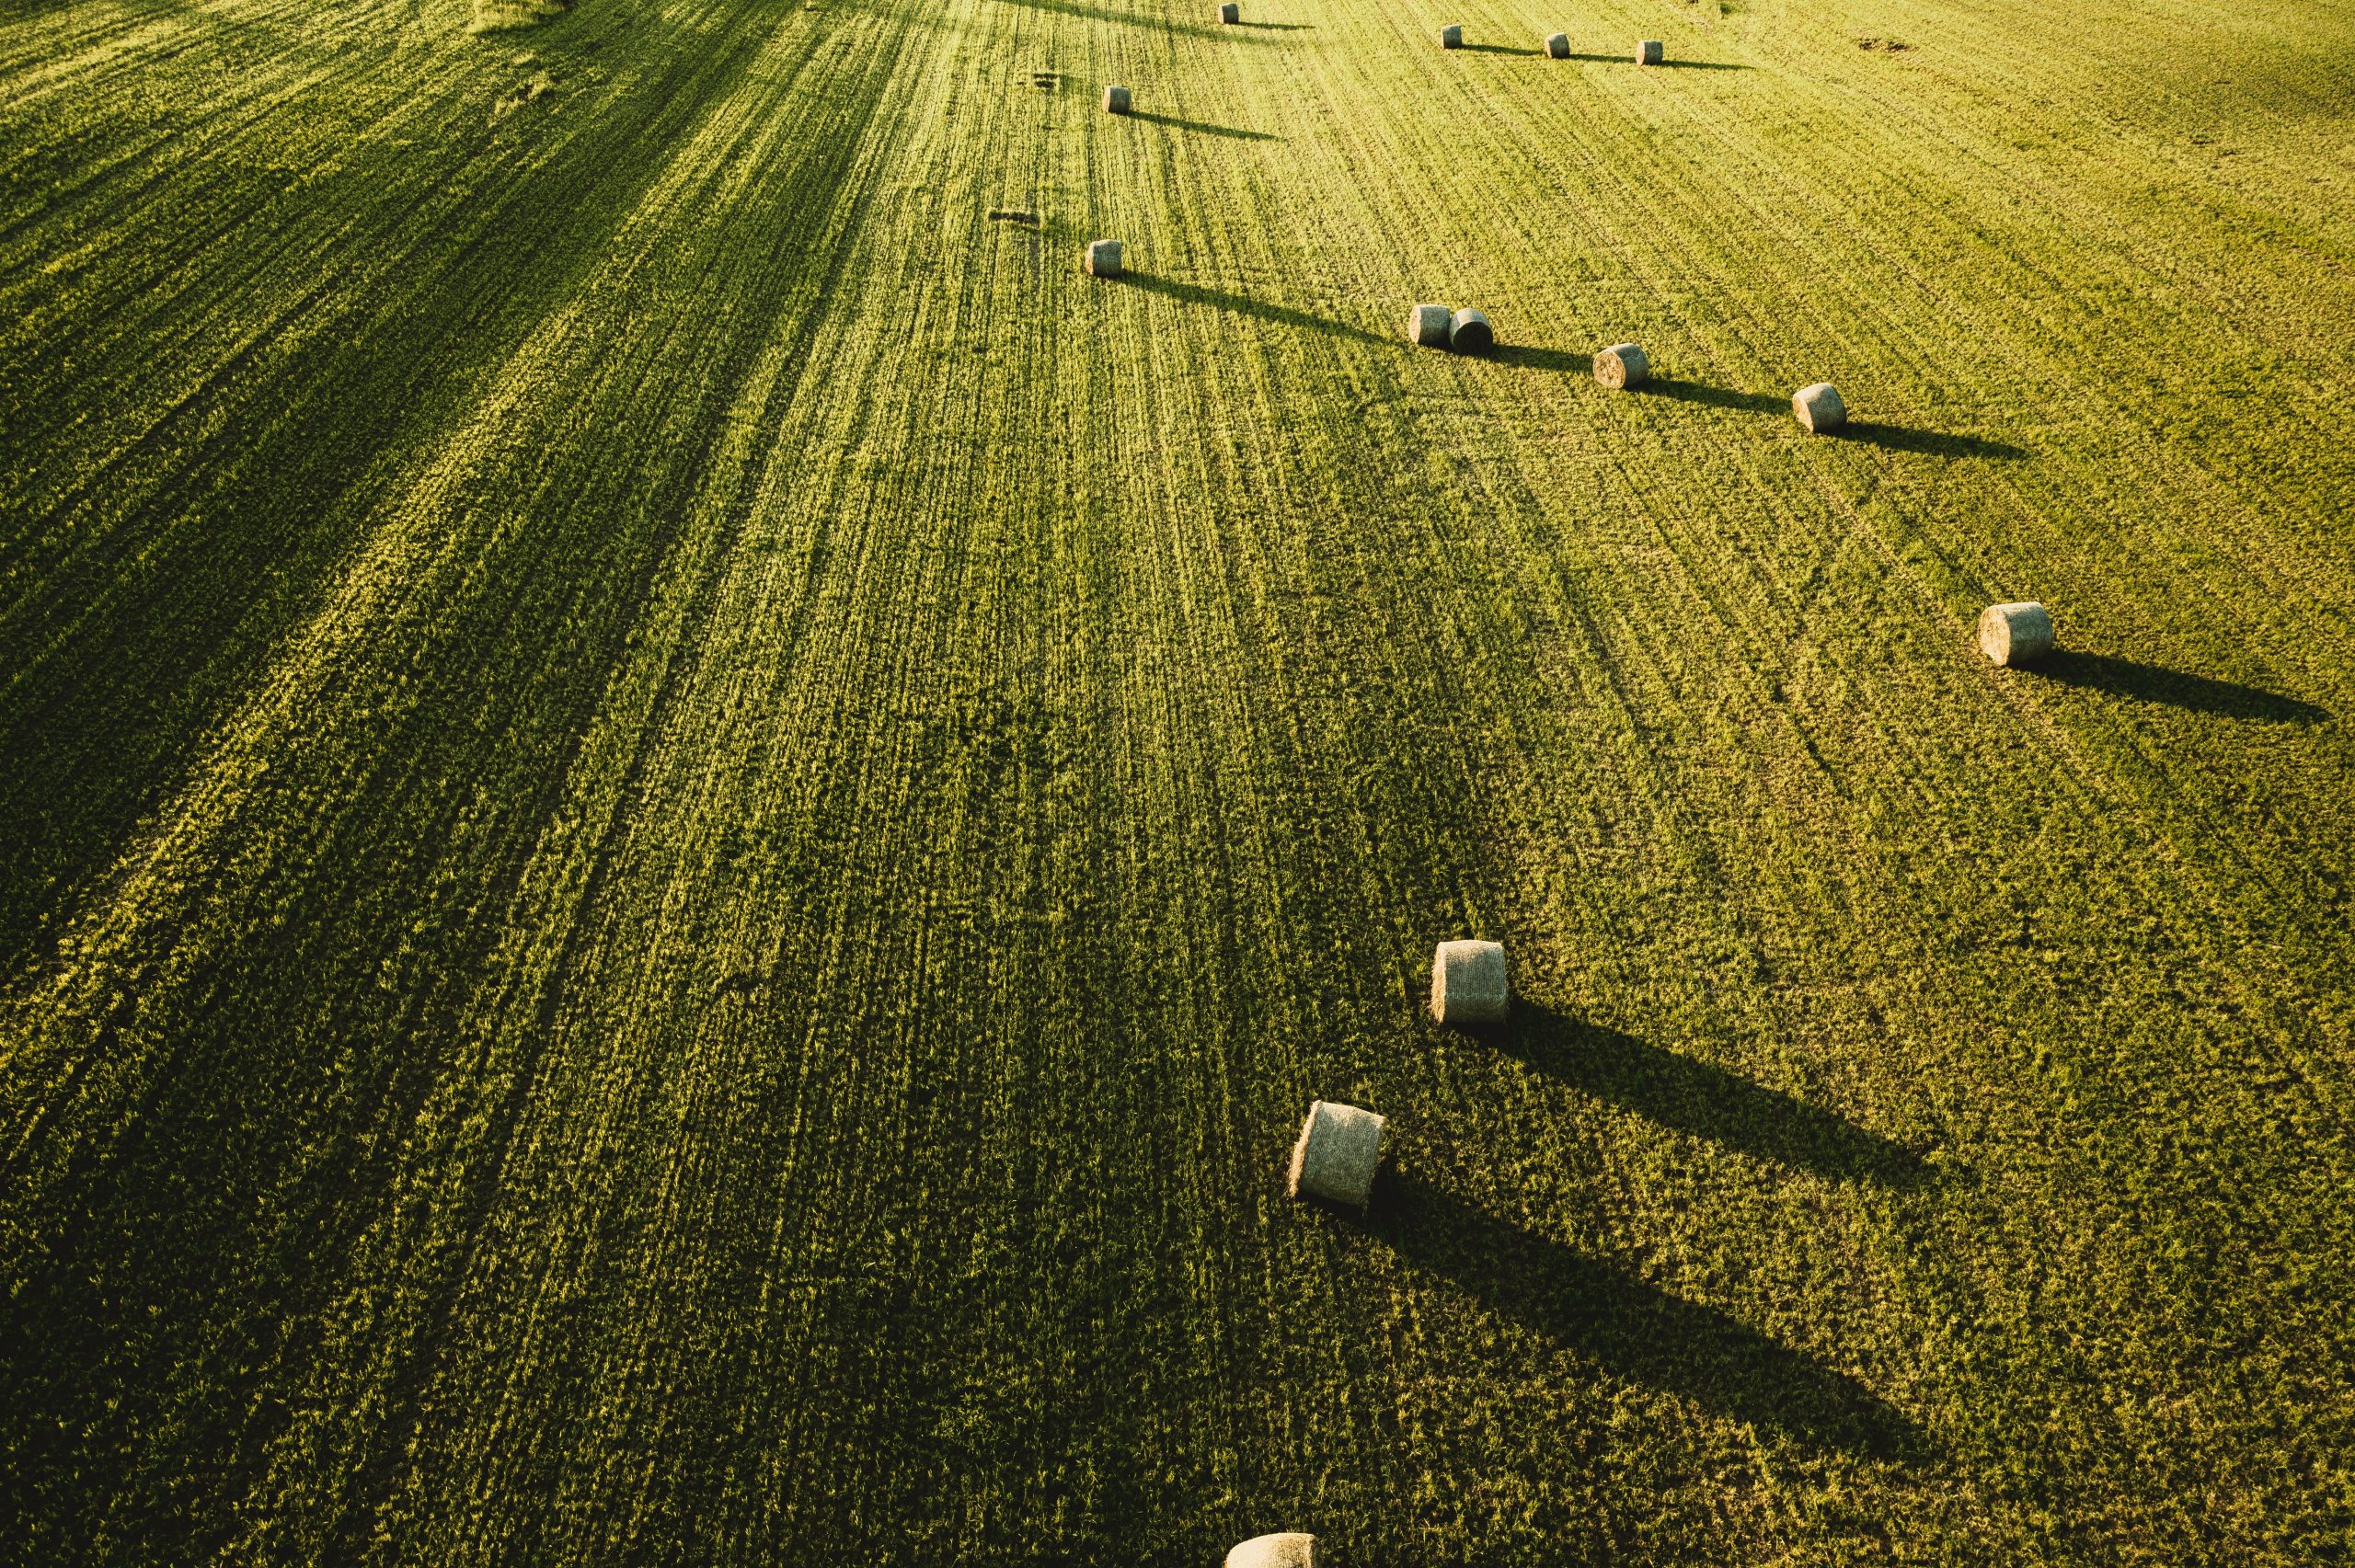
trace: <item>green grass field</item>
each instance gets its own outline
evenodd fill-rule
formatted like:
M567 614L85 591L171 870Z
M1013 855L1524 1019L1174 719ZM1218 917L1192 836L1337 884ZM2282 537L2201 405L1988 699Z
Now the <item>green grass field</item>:
M2323 1562L2355 1551L2355 16L2327 0L1250 0L1233 29L1203 0L590 0L535 27L469 35L465 0L4 0L0 42L0 1558L50 1563L1210 1563L1244 1535L1313 1528L1343 1563ZM1388 1115L1393 1162L1363 1219L1286 1201L1282 1161L1315 1096ZM1419 1011L1436 940L1504 940L1518 1011L1489 1036L1439 1032ZM2039 671L1993 668L1970 640L1984 603L2049 602L2065 649ZM1409 348L1401 324L1420 300L1484 307L1501 342L1487 360ZM1859 422L1843 440L1805 436L1788 394L1828 378ZM1654 390L1603 393L1587 356L1625 338L1651 351ZM1083 277L1085 241L1122 238L1131 278Z

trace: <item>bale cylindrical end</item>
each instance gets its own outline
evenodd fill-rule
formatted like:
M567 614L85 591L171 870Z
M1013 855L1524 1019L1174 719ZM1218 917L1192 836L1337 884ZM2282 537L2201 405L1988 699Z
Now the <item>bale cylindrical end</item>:
M1089 275L1100 278L1117 278L1123 273L1123 265L1121 242L1115 240L1100 240L1088 244L1086 253L1086 269Z
M1321 1100L1313 1102L1293 1150L1287 1173L1287 1195L1294 1198L1310 1197L1361 1208L1368 1203L1380 1160L1385 1118L1358 1106Z
M1509 983L1503 945L1494 942L1464 940L1439 943L1433 962L1430 1010L1435 1022L1449 1026L1501 1023L1509 1008Z
M1449 344L1458 351L1468 353L1486 353L1494 347L1494 335L1490 323L1481 311L1468 307L1456 312L1450 322Z
M1439 35L1442 49L1452 50L1460 48L1462 44L1462 29L1460 25L1449 25L1442 27Z
M1316 1537L1304 1532L1281 1532L1257 1537L1235 1546L1224 1559L1224 1568L1318 1568L1323 1560L1316 1551Z
M1637 63L1645 65L1655 65L1662 63L1664 57L1664 50L1661 40L1648 40L1639 41L1637 52Z
M1629 390L1642 386L1648 378L1648 357L1639 346L1629 342L1603 348L1593 356L1593 374L1599 383L1612 390Z
M1131 108L1131 91L1127 86L1115 85L1105 87L1103 97L1103 108L1106 112L1118 115L1127 114Z
M1546 37L1543 43L1547 56L1557 60L1569 58L1569 44L1566 33L1557 32Z
M1407 331L1409 341L1420 346L1446 347L1450 339L1451 312L1444 304L1424 303L1416 305L1410 313Z
M1227 0L1227 3L1222 4L1219 9L1219 20L1223 25L1234 25L1239 22L1239 5L1233 0Z
M1978 623L1978 640L1982 652L1997 666L2011 666L2028 662L2051 652L2055 639L2050 613L2039 601L2019 601L1995 604L1982 611Z
M1847 416L1844 402L1836 389L1829 383L1820 383L1802 387L1793 396L1794 414L1798 422L1811 433L1821 434L1836 430L1845 423Z

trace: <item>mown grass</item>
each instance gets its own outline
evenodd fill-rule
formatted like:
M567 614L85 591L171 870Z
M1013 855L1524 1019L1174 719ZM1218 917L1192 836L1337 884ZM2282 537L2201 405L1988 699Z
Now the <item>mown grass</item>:
M55 1561L1209 1561L1244 1534L1306 1527L1358 1562L2328 1561L2355 1531L2349 1120L2355 670L2345 18L2303 4L1605 6L1570 19L1494 1L1440 18L1372 0L1266 0L1233 29L1183 6L1065 0L583 5L523 33L468 38L465 6L118 2L0 16L0 1498L11 1552ZM1393 1117L1395 1165L1362 1221L1285 1204L1281 1159L1311 1097L1353 1097ZM1522 1001L1493 1036L1442 1035L1416 1010L1434 941L1506 940ZM2052 603L2068 649L2043 671L1993 670L1968 644L1977 608L2013 596ZM1484 361L1409 349L1398 324L1425 298L1484 307L1505 348ZM1785 400L1811 379L1838 383L1862 427L1810 441ZM1586 356L1630 338L1652 353L1653 393L1603 395ZM1132 278L1087 280L1077 249L1120 237ZM1622 63L1637 37L1664 36L1674 69Z

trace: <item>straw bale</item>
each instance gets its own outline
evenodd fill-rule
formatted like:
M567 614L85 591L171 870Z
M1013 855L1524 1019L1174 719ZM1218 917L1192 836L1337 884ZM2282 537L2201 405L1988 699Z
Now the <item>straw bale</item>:
M1995 604L1982 611L1976 633L1981 648L1993 662L2000 666L2013 666L2031 661L2050 652L2054 643L2053 626L2048 610L2039 601L2019 601Z
M1599 384L1614 390L1630 390L1642 386L1649 377L1648 357L1639 346L1630 343L1622 343L1602 349L1593 357L1593 374Z
M1847 420L1844 404L1836 389L1829 383L1819 383L1804 386L1793 395L1793 411L1798 421L1811 433L1823 434L1838 429Z
M1312 1104L1291 1157L1286 1190L1292 1197L1312 1196L1360 1208L1366 1206L1379 1162L1385 1118L1356 1106L1319 1100Z
M1506 1017L1509 1004L1509 986L1505 953L1500 943L1460 939L1439 944L1435 951L1430 1008L1434 1019L1444 1026L1499 1023Z
M1254 1538L1234 1547L1224 1560L1224 1568L1318 1568L1323 1560L1316 1550L1316 1537L1304 1532L1281 1532Z

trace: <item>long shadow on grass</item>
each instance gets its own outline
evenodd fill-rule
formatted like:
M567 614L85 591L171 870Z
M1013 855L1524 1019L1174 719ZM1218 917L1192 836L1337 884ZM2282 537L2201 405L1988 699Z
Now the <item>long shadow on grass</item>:
M1664 60L1658 64L1645 69L1668 69L1717 71L1749 71L1755 67L1737 63L1693 61L1689 60Z
M1755 412L1789 411L1789 397L1765 394L1749 393L1697 383L1655 377L1648 380L1640 390L1646 394L1675 400Z
M1710 1307L1690 1302L1559 1242L1529 1232L1415 1176L1386 1172L1363 1225L1414 1264L1446 1276L1484 1304L1619 1375L1671 1392L1817 1447L1890 1459L1918 1457L1927 1446L1916 1424L1845 1374L1836 1371Z
M1486 357L1505 364L1555 372L1592 374L1592 358L1591 354L1580 354L1559 349L1521 345L1500 345L1492 349Z
M2030 454L2023 449L2007 443L1971 437L1867 421L1850 421L1837 432L1837 438L1890 450L1947 457L1979 457L2007 461L2022 460Z
M1132 110L1130 118L1190 132L1228 138L1258 141L1283 141L1273 133L1220 125L1158 113Z
M1157 17L1107 7L1079 3L1075 0L1006 0L1006 3L1063 14L1090 20L1148 28L1160 32L1195 38L1235 37L1240 29L1235 27L1173 22ZM1248 38L1247 33L1243 36L1249 41L1269 41Z
M1541 54L1542 51L1538 49L1483 43L1464 43L1457 46L1459 50L1468 52L1483 52L1526 56Z
M0 665L12 670L0 723L0 973L13 975L62 910L112 864L140 818L164 798L304 614L361 529L373 525L368 475L388 454L431 437L441 394L501 356L580 284L684 138L759 64L760 34L730 31L722 47L643 17L630 32L646 63L626 105L569 122L580 128L547 142L529 180L490 179L469 201L465 245L427 246L400 268L369 279L371 298L288 353L262 395L225 397L171 416L142 440L178 455L149 493L100 468L85 492L47 497L39 526L73 517L79 544L50 573L37 613L0 628ZM378 223L392 200L426 200L435 167L380 138L355 143L350 156L374 197L350 196L350 223ZM118 395L136 371L109 350L96 366L70 372L58 359L11 366L52 406L93 406ZM11 429L38 466L87 461L70 423L50 423L35 434ZM70 343L123 279L102 275L56 340ZM606 35L580 32L593 14L576 11L561 42L569 54ZM163 209L196 177L180 169L161 189ZM314 239L307 215L290 233Z
M2254 687L2129 659L2059 648L2024 669L2028 673L2061 683L2223 716L2268 722L2309 725L2330 718L2329 711L2310 703Z
M1396 347L1396 341L1338 321L1236 293L1138 272L1124 273L1121 280L1128 285L1189 303L1204 305L1285 326L1299 327L1387 347Z
M1648 1044L1630 1036L1516 998L1511 1021L1493 1033L1499 1047L1555 1079L1660 1123L1784 1166L1809 1170L1833 1180L1870 1182L1900 1189L1933 1183L1936 1173L1910 1149L1821 1109L1694 1058Z
M2026 450L2002 441L1868 421L1849 421L1832 438L1887 450L1955 458L1975 457L2015 462L2031 455ZM1655 377L1642 390L1653 395L1709 406L1764 413L1791 411L1790 397L1782 395L1743 392L1703 383Z

